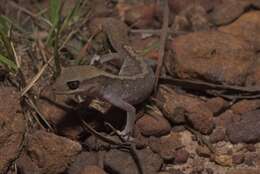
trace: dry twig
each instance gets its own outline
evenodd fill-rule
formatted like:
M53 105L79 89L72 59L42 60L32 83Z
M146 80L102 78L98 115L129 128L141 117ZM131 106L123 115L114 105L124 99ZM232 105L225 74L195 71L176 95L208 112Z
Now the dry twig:
M53 56L41 69L35 76L32 80L22 91L21 96L24 96L33 86L41 76L45 70L48 66L49 64L53 59Z
M166 41L168 33L167 34L168 29L169 17L169 11L168 0L165 0L164 3L164 9L163 22L163 26L161 30L160 46L159 53L159 58L158 63L155 74L155 78L154 89L156 93L157 89L159 78L163 64L165 49Z

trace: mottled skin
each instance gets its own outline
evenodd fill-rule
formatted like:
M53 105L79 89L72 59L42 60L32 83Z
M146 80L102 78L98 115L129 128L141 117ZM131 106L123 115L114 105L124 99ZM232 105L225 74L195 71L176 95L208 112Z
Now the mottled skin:
M86 65L63 68L60 76L54 85L55 94L75 94L83 96L105 99L113 105L126 111L127 113L127 122L125 127L121 133L123 135L129 135L132 131L136 116L136 111L134 105L139 103L146 99L149 96L153 89L154 78L154 74L150 66L145 63L143 59L136 55L132 49L128 46L127 33L127 26L120 21L112 18L108 18L103 23L103 28L106 33L111 44L120 56L123 61L120 71L118 75L111 74L92 66Z

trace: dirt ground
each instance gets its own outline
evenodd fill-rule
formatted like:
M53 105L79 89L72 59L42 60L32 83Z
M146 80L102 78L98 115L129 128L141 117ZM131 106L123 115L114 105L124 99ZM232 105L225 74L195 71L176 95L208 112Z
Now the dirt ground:
M260 27L260 0L254 0L128 0L48 0L0 0L0 149L0 173L7 174L260 174ZM115 51L106 34L102 29L102 22L109 18L114 18L127 25L130 44L137 54L154 63L154 70L158 82L149 98L136 106L137 116L131 141L124 141L115 134L116 130L123 130L126 120L126 113L107 102L96 98L86 98L80 102L78 96L68 95L54 95L52 86L59 74L59 66L68 67L77 65L90 64L94 56L100 56ZM112 74L119 71L118 62L97 66L108 68Z

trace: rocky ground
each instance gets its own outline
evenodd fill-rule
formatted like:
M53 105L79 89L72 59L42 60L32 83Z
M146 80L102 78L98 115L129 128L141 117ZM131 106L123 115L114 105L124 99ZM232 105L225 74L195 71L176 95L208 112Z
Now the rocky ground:
M169 0L165 7L162 1L145 0L141 1L114 1L100 0L82 1L79 12L64 30L59 33L59 50L55 45L55 38L51 44L45 43L51 30L46 22L51 1L37 0L33 1L25 0L10 1L1 0L0 13L9 19L9 38L13 46L18 70L14 72L0 60L0 173L15 174L137 174L141 173L150 174L260 174L260 55L260 0ZM56 96L52 93L51 88L55 74L53 61L49 66L45 66L57 51L63 66L70 66L81 63L88 63L94 54L102 54L108 50L107 38L100 30L100 21L108 17L118 18L129 26L129 36L131 44L138 54L153 60L162 59L161 47L164 51L164 60L157 91L145 102L137 106L138 116L135 127L133 144L124 144L105 123L109 123L117 129L122 129L125 121L125 112L98 100L78 104L73 96ZM69 0L64 3L62 13L63 23L76 2ZM1 36L0 55L9 55L5 42ZM99 133L101 137L90 133L80 118ZM167 14L169 28L160 32L164 22ZM167 32L167 39L165 43L161 41L163 32ZM1 23L2 17L0 23L0 30L4 30ZM108 142L103 139L105 137L113 142ZM169 14L164 10L169 7Z

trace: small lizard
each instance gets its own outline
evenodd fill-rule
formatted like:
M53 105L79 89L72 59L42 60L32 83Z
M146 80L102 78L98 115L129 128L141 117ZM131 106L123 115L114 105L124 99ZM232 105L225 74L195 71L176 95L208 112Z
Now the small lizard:
M136 116L136 110L133 105L140 103L148 97L153 89L154 77L154 73L151 67L146 63L142 57L139 57L129 45L127 30L127 26L121 21L111 18L107 18L103 23L103 29L107 35L110 43L114 49L120 56L123 62L118 75L113 74L89 65L75 66L63 68L61 74L57 79L53 87L55 93L60 94L79 95L85 97L94 97L103 99L115 106L127 112L127 120L125 128L120 133L121 135L126 136L130 135L132 132Z

